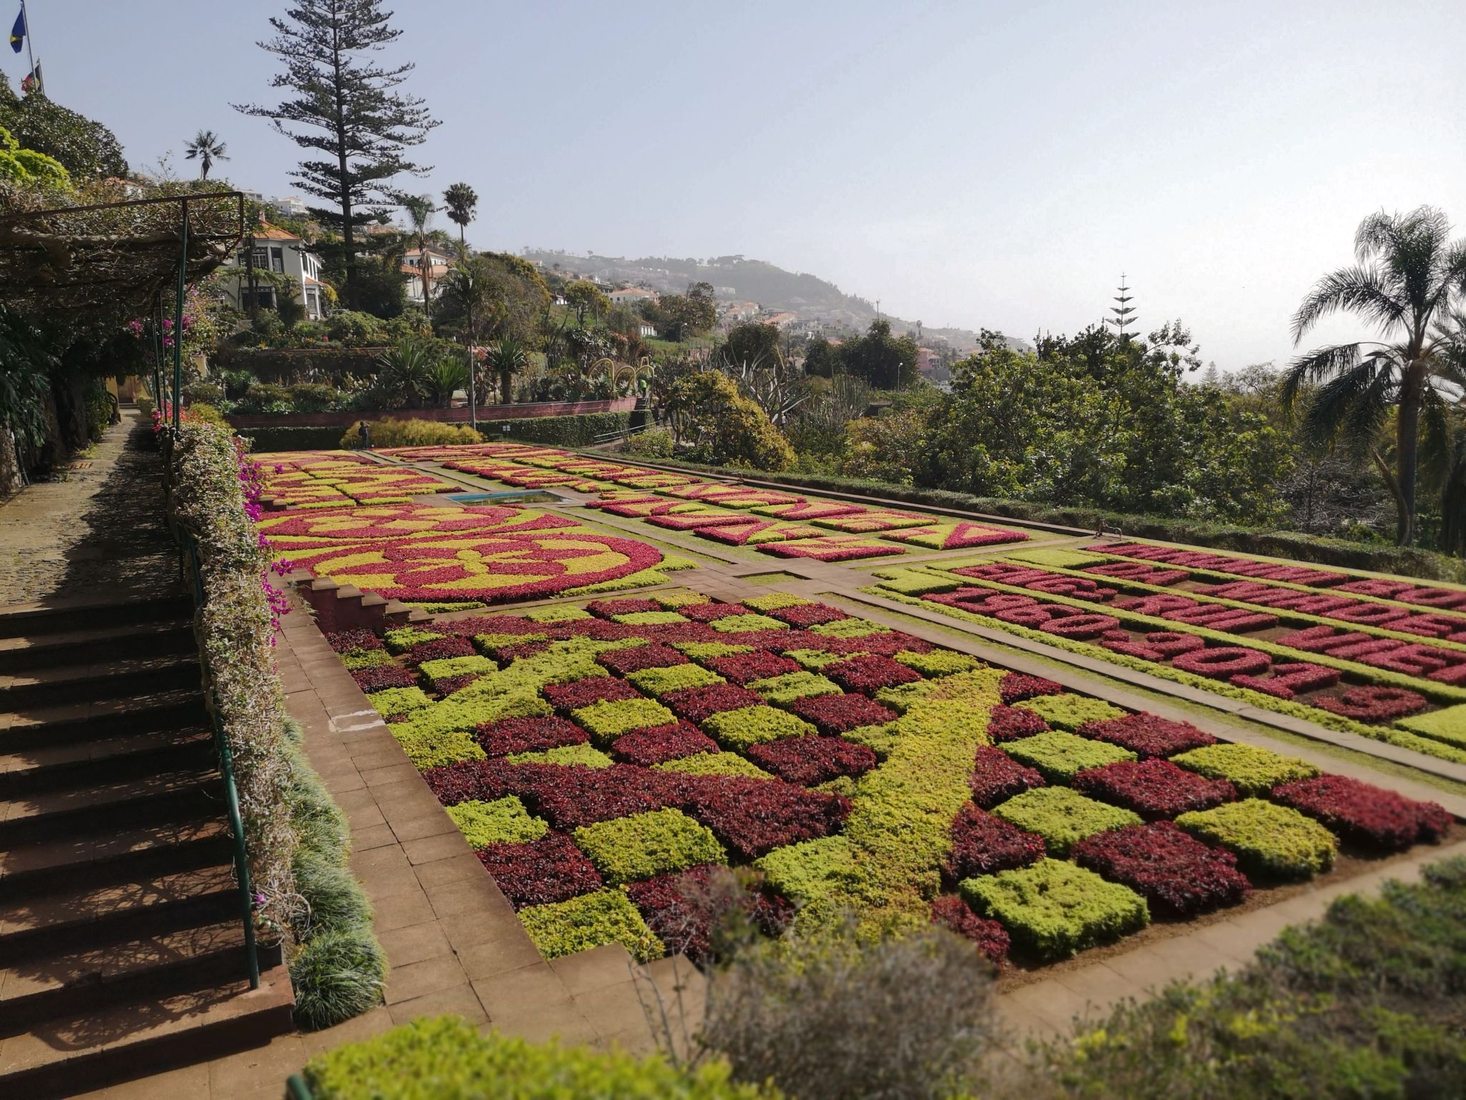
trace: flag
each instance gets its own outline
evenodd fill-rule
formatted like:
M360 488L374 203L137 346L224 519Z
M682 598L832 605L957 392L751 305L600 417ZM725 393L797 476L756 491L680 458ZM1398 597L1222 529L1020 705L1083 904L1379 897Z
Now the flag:
M21 81L21 92L27 96L33 92L43 92L43 82L40 62L36 62L34 69Z
M23 5L13 25L10 37L10 44L13 52L19 54L22 50L27 30L24 7Z

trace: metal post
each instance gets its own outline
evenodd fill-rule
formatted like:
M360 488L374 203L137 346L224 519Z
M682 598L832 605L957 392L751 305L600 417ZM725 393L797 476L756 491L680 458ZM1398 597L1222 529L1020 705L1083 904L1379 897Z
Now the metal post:
M469 375L469 395L470 425L473 431L477 434L476 399L476 363L474 355L473 316L473 284L472 275L468 273L467 280L468 295L466 300L467 316L467 352Z
M180 230L181 248L175 300L173 336L173 396L172 427L176 433L180 426L180 413L182 366L183 323L187 268L189 227L188 220L188 198L181 200L181 221Z

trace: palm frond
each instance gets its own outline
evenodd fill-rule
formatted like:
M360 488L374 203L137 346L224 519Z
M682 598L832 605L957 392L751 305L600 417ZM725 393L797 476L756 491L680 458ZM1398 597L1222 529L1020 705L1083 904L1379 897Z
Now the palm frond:
M1313 394L1301 425L1304 437L1316 445L1332 445L1341 441L1354 456L1364 455L1374 443L1393 403L1396 374L1393 361L1382 352L1363 358L1352 370L1337 374L1319 387Z
M1359 313L1385 333L1408 321L1407 305L1392 295L1390 287L1381 272L1375 269L1357 266L1338 270L1321 278L1303 301L1293 318L1291 328L1295 346L1318 321L1336 312L1350 311Z
M1362 343L1353 343L1315 349L1293 360L1286 370L1280 392L1280 399L1285 412L1290 416L1296 404L1298 396L1305 385L1327 378L1332 375L1353 370L1360 363Z

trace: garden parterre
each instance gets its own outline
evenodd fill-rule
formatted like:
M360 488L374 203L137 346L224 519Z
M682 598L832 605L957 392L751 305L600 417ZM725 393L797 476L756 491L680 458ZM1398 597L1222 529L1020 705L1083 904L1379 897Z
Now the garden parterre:
M1341 846L1388 853L1441 837L1451 822L1443 810L1249 746L1222 743L1196 727L1118 708L1040 678L1014 674L811 601L777 592L736 604L665 589L652 594L434 622L387 633L334 635L332 643L549 958L615 941L642 960L680 949L702 959L713 949L707 886L719 868L734 868L750 915L769 933L793 923L814 936L853 915L867 935L901 934L935 920L961 931L993 958L1039 963L1134 933L1153 919L1181 919L1236 903L1251 891L1327 872Z

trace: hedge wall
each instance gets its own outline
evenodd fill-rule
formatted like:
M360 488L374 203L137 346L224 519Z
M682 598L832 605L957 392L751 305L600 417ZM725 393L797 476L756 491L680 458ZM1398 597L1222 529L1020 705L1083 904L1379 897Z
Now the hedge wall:
M480 431L486 439L541 443L570 447L589 447L600 437L612 431L624 431L645 415L639 412L621 412L504 420L479 420ZM253 452L337 449L343 430L340 425L321 427L269 427L236 429L240 436L251 441ZM366 413L366 418L373 419L381 414ZM510 426L507 433L503 430L504 424Z
M267 427L236 429L237 435L251 442L251 450L256 453L279 451L296 451L337 448L342 429L335 427Z

